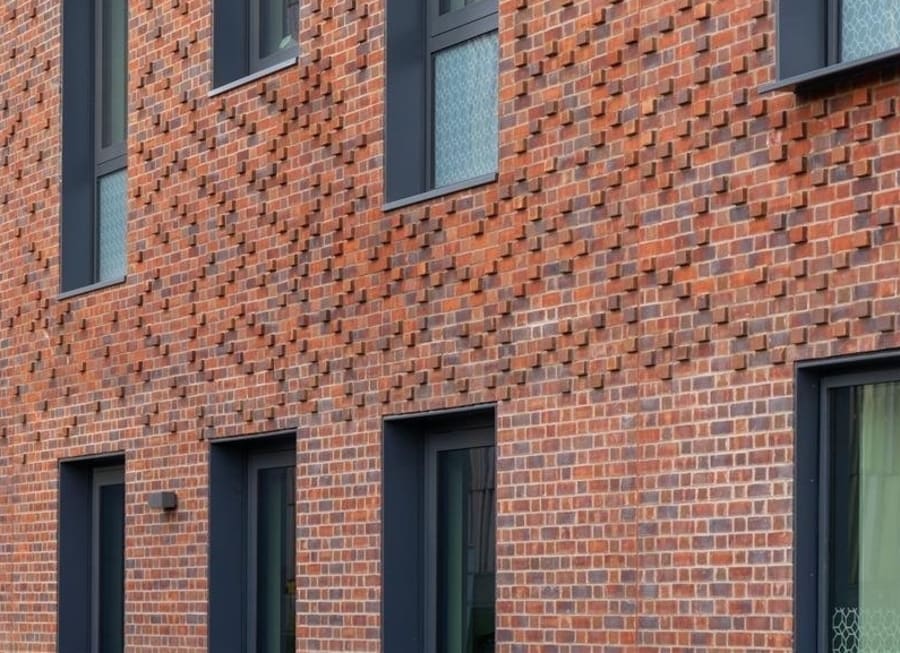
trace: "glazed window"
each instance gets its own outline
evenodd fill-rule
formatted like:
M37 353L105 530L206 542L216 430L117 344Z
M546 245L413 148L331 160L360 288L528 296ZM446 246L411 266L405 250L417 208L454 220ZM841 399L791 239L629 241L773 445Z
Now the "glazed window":
M389 204L435 195L492 180L498 168L498 41L496 0L430 0L424 4L417 0L390 0L388 4L387 89L386 198Z
M62 290L66 292L123 279L126 273L127 198L126 144L127 124L128 0L94 0L90 2L67 0L64 4L63 119L63 153Z
M249 77L254 78L295 60L298 52L299 10L299 0L214 0L214 29L213 84L218 88Z

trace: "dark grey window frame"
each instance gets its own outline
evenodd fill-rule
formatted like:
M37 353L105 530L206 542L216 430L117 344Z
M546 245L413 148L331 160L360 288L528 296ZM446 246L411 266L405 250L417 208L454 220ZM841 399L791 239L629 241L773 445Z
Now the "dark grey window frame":
M58 568L57 572L58 608L57 649L60 653L75 653L96 652L99 648L98 636L99 614L98 586L99 582L98 565L99 542L97 513L99 509L98 489L102 484L124 483L124 456L120 453L105 456L60 460L59 465L58 508ZM124 602L122 608L124 625Z
M387 0L387 66L386 85L384 210L389 210L496 180L496 175L486 175L434 188L433 102L433 57L436 52L498 29L498 0L481 0L454 12L441 16L439 12L439 0Z
M255 484L250 480L253 469L292 465L296 470L296 432L277 432L243 437L212 440L210 448L209 499L209 652L214 653L250 652L256 650L255 558L254 554L256 537Z
M883 64L900 61L900 47L850 61L840 61L840 0L779 0L777 4L777 47L776 80L761 87L761 92L808 87L854 71L871 67L876 63Z
M103 147L102 142L102 76L103 54L101 44L102 0L66 0L63 4L63 69L62 124L63 147L62 166L61 275L60 284L62 292L85 291L121 282L122 278L99 279L99 219L97 205L99 179L103 176L127 168L126 140ZM126 1L126 53L128 34L128 6ZM125 84L127 90L127 70Z
M434 653L436 628L436 520L435 516L436 482L435 462L437 452L474 446L496 446L495 408L492 404L424 414L385 417L382 468L383 519L382 524L382 649L394 653Z
M827 395L830 389L880 382L900 380L900 351L886 351L877 353L798 363L796 367L794 479L794 650L799 653L826 652L830 649L827 617L831 584L830 561L832 546L830 533L832 452Z
M213 49L212 76L213 92L218 93L233 88L251 80L282 69L297 59L299 52L299 44L284 48L266 56L260 56L259 0L212 0L213 8Z

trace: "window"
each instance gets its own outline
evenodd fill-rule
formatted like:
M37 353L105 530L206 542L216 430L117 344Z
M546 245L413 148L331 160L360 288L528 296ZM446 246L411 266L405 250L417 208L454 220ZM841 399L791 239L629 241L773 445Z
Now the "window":
M68 0L64 3L63 122L62 290L67 291L123 279L126 271L127 177L126 172L127 93L127 41L128 23L127 0Z
M294 435L287 434L261 437L216 444L211 447L210 483L210 650L277 653L293 653L295 649L295 548L296 534L295 519L296 453Z
M125 503L124 469L121 458L65 462L60 467L59 534L59 652L121 653L124 649L124 559Z
M498 163L497 75L498 66L497 2L492 0L390 0L388 4L386 198L391 202L420 195L433 189L444 192L494 178Z
M298 54L299 0L214 0L214 47L213 82L215 87L220 87L257 73L264 73L294 59Z
M866 372L835 370L806 384L806 404L815 404L797 417L815 423L815 432L808 423L798 427L797 459L798 473L798 505L795 564L797 568L798 650L843 653L892 650L896 647L900 608L900 518L896 510L900 496L900 369L878 369Z
M484 409L449 415L399 419L385 423L384 471L384 649L398 653L486 653L495 651L496 519L496 454L492 409Z
M778 2L778 79L798 83L864 64L871 60L900 54L900 4L893 0L796 0ZM785 85L783 81L772 86L776 88Z

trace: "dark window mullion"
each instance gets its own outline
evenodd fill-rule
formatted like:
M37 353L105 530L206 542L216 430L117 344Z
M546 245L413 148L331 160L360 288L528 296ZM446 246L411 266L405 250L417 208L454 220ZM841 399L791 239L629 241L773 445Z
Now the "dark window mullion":
M825 51L828 65L839 63L842 59L841 28L842 0L826 0L827 4L827 11L826 38Z

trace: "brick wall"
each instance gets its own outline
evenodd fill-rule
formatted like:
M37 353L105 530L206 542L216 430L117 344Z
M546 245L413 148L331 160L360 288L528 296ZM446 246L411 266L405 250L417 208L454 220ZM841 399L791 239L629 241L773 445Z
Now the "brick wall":
M758 92L775 74L773 2L500 0L500 169L497 183L385 213L382 207L384 2L303 2L299 65L210 98L211 20L208 0L131 1L128 278L125 284L59 300L60 88L60 2L9 2L0 12L0 243L0 651L55 651L57 462L62 458L124 450L127 459L126 622L128 651L198 651L206 647L207 475L209 439L295 428L298 433L298 651L377 651L380 645L380 447L383 416L496 402L498 418L498 651L705 650L790 650L792 625L792 362L898 346L897 68L888 66L841 78L814 92ZM149 491L175 489L179 510L165 515L146 506Z

